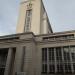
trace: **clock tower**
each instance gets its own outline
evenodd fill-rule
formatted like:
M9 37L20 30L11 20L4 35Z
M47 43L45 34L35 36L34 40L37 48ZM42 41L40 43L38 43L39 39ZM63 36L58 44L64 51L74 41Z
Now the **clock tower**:
M19 33L29 32L33 32L35 35L42 34L52 33L52 30L48 17L43 4L42 0L21 0L20 6L20 10L18 22L16 32Z

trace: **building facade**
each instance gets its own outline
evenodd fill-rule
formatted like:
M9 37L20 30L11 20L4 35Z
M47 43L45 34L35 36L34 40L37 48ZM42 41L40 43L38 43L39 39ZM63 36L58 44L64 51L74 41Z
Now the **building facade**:
M38 35L34 35L32 32L17 34L5 36L0 37L0 75L63 75L61 74L68 75L75 75L75 31L67 31L69 32L64 32L48 34Z
M75 75L75 31L69 31L63 32L53 33L51 26L49 22L48 17L43 4L42 0L22 0L20 4L20 13L17 28L17 34L8 35L4 36L0 36L0 75Z

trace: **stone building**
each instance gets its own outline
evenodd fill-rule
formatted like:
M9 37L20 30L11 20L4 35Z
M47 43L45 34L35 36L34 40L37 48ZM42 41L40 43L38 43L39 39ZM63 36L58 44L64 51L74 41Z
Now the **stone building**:
M43 4L42 0L22 0L20 6L20 13L17 27L16 31L17 30L16 34L8 35L4 36L0 36L0 75L75 75L75 31L69 31L63 32L53 33L50 23L48 19L48 17Z

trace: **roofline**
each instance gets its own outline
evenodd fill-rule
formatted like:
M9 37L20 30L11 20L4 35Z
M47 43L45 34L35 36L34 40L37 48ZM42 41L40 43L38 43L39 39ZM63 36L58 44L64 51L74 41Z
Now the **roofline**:
M54 35L60 34L63 35L61 34L71 33L75 33L75 30L70 30L72 31L68 31L58 32L46 34L42 34L36 35L32 32L21 33L13 34L8 35L0 36L0 38L5 38L10 37L8 38L13 37L19 37L21 35L31 34L35 37L43 36Z
M41 36L53 35L61 34L62 36L62 34L71 33L75 33L75 30L71 30L69 31L57 32L53 33L45 34L36 35L36 37Z
M18 33L7 35L0 36L0 38L2 38L6 37L4 38L9 37L13 37L11 36L16 37L18 37L20 35L31 34L34 36L35 36L33 32L28 32L24 33Z

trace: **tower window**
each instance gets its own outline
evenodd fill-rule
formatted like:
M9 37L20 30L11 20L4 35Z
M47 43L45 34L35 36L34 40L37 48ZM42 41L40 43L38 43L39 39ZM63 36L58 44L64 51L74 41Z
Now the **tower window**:
M31 23L32 12L31 8L30 10L27 10L26 13L25 26L24 32L25 31L26 32L30 31Z

